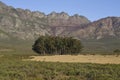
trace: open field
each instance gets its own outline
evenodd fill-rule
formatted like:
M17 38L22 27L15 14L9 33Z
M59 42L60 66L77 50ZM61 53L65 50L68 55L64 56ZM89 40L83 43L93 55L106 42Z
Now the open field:
M112 55L56 55L54 56L31 56L32 59L27 59L29 60L34 61L38 61L53 62L72 62L87 63L92 63L107 64L120 64L120 56Z
M25 59L31 59L31 57L29 56L35 57L33 56L40 57L48 57L54 60L55 57L57 57L57 56L38 56L38 55L32 52L16 51L9 51L3 52L4 51L0 52L0 80L120 80L120 64L98 64L85 62L83 63L78 63L76 62L70 63L63 61L65 62L56 62L34 61L27 60ZM65 60L69 60L70 57L73 60L79 58L80 56L82 60L83 59L88 58L88 56L89 56L89 62L91 58L99 58L100 56L100 55L82 55L77 56L73 55L74 56L66 55L61 55L62 59ZM105 57L106 59L110 57L113 61L114 58L118 59L120 57L112 56L113 55L109 56L105 55L100 57ZM25 60L27 61L21 61L24 60ZM58 56L59 57L60 57L59 55ZM60 60L59 58L58 60Z

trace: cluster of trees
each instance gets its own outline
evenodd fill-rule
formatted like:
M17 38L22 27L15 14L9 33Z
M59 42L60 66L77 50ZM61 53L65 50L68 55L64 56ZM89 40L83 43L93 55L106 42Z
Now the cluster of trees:
M120 53L120 49L116 49L112 52L116 53Z
M73 37L65 37L51 36L40 36L35 42L32 48L34 51L40 54L62 54L60 55L65 54L76 54L80 53L82 49L82 45L80 40L72 38Z

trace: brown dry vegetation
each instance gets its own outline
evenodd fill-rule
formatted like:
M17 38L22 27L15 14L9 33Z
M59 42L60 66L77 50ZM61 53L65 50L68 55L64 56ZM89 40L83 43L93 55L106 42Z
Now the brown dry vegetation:
M26 59L29 60L34 61L38 61L53 62L72 62L87 63L92 63L107 64L120 64L120 56L112 55L57 55L53 56L32 56L31 55L32 59Z

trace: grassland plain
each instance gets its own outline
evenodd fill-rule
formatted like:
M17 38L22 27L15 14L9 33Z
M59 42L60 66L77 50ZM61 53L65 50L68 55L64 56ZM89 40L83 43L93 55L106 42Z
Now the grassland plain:
M13 44L11 45L6 44L7 47L3 47L6 45L1 45L0 58L0 80L120 80L120 64L104 64L92 63L86 62L88 63L83 63L75 62L77 63L65 62L64 63L58 62L54 62L36 61L29 61L31 60L23 61L23 60L27 59L31 59L30 55L31 56L39 56L38 54L34 53L31 49L31 47L29 47L31 44L24 46L22 44L14 45ZM5 49L8 49L6 52ZM118 59L119 57L119 56L117 57ZM91 54L93 54L92 52ZM107 53L103 53L105 54ZM74 54L73 56L75 56ZM105 56L107 55L103 55ZM115 57L117 56L113 56ZM2 50L3 49L5 50Z
M8 52L8 51L6 52L0 52L0 80L120 80L120 64L103 64L85 63L78 63L80 62L72 63L65 62L63 63L59 62L55 62L35 61L21 61L24 59L29 59L31 55L32 56L39 56L33 52L27 52L21 51L22 53L16 51L12 51Z

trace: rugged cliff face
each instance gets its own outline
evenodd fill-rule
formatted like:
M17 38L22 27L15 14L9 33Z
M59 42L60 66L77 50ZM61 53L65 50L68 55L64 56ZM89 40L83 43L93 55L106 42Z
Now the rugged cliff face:
M106 17L108 18L104 18L97 21L95 21L86 25L85 28L77 29L79 30L74 31L71 35L81 38L90 39L100 39L108 37L111 37L116 38L114 37L119 38L120 38L120 17Z
M59 13L54 12L50 13L52 14L46 15L44 13L36 11L34 12L30 12L32 11L25 9L27 10L25 10L18 8L16 9L10 6L5 5L4 3L0 2L0 37L3 38L8 38L8 39L12 37L21 39L25 40L30 39L28 40L33 39L34 39L40 35L55 35L59 33L60 33L66 29L67 28L63 28L67 26L70 28L74 26L78 26L82 24L86 24L90 22L88 19L83 16L81 16L77 15L77 14L73 16L69 16L68 14L63 12ZM56 27L58 27L57 29L57 31L56 29L55 31ZM58 30L59 29L60 27L60 30Z
M36 38L40 35L47 35L64 36L70 36L75 37L81 39L101 39L107 37L115 37L120 38L120 17L109 17L98 20L99 21L90 22L86 17L78 15L79 14L72 15L74 16L69 16L67 13L63 12L59 13L53 12L47 15L41 12L36 11L32 12L31 11L27 9L25 10L18 8L16 9L10 6L5 5L4 3L0 2L0 37L1 39L5 39L16 38L24 40L32 40Z

